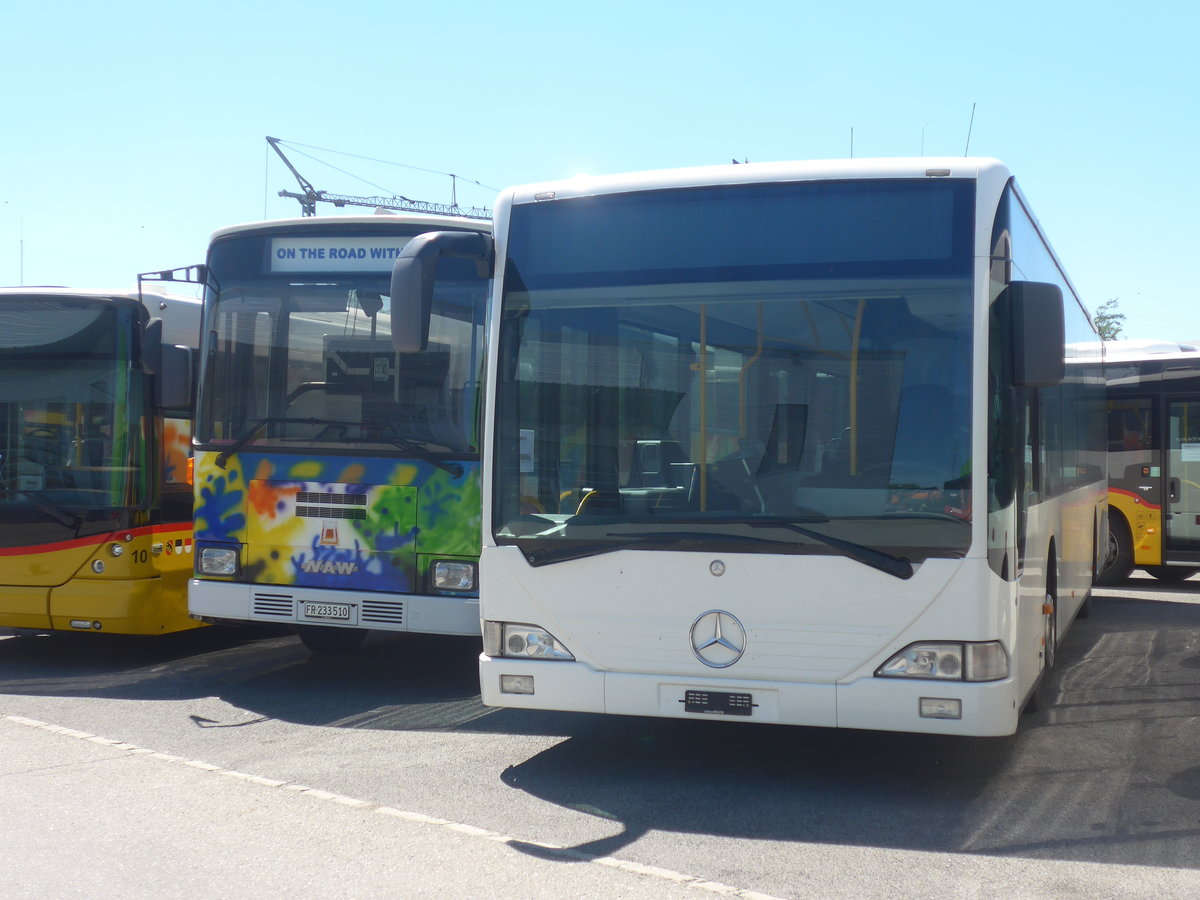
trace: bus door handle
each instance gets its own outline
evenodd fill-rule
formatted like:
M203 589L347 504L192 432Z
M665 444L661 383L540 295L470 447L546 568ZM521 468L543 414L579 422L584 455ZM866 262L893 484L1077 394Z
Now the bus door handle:
M1180 495L1180 479L1172 477L1168 479L1168 484L1169 500L1172 502L1178 502Z

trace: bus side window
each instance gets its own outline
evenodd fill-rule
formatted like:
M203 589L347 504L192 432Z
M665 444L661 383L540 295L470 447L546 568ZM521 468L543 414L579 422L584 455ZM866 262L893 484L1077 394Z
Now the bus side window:
M1109 430L1109 452L1146 451L1151 446L1145 420L1135 409L1126 407L1110 409L1108 414Z

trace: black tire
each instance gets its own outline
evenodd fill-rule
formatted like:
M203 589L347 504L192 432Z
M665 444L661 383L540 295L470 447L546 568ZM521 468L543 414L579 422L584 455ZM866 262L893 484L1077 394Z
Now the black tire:
M1199 570L1192 568L1157 566L1149 566L1144 567L1145 571L1161 582L1168 583L1178 583L1183 581L1195 574Z
M1121 514L1109 511L1109 541L1100 572L1096 575L1095 584L1102 586L1114 585L1124 582L1133 570L1133 552L1131 534L1127 524Z
M358 648L367 637L368 629L299 625L296 630L301 641L310 651L317 653L348 653Z

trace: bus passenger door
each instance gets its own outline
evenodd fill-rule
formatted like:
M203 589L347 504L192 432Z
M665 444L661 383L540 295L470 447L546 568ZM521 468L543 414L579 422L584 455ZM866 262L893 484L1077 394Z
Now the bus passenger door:
M1165 541L1164 561L1200 561L1200 399L1169 400L1168 407L1168 440L1165 478L1166 490L1166 506L1164 519Z

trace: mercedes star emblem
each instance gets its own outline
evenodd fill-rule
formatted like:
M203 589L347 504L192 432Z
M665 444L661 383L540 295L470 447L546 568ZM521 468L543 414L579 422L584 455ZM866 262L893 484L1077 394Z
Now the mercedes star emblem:
M690 636L693 652L702 663L712 668L723 668L731 666L739 660L743 654L746 646L746 631L738 619L730 613L723 610L710 610L700 615L691 626Z

